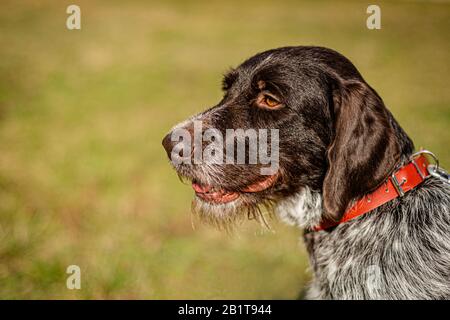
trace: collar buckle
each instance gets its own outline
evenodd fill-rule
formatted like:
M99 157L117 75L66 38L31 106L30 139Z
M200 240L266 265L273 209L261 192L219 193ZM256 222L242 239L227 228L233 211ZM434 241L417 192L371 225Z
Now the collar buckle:
M391 180L394 187L400 197L403 197L405 193L402 187L402 186L406 181L406 179L404 177L400 183L395 175L395 171L391 176Z

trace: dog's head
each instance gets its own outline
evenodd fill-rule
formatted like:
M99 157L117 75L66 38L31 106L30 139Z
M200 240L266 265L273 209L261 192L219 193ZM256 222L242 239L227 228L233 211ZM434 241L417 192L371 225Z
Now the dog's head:
M268 51L255 55L225 75L223 82L224 96L218 104L178 125L163 139L163 144L178 174L190 180L196 194L194 202L195 209L207 220L217 222L229 222L246 214L258 212L259 207L291 198L307 189L321 195L321 218L337 220L342 216L350 202L379 186L398 162L401 152L397 136L401 131L377 94L364 80L350 61L335 51L317 47L288 47ZM244 153L238 156L242 148Z

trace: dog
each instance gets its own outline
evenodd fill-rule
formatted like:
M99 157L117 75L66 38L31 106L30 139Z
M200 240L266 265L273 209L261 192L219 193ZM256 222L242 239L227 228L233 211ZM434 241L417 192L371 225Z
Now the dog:
M330 49L310 46L281 47L257 54L226 74L223 80L223 98L217 105L177 125L163 140L163 145L177 173L183 178L190 180L195 191L193 207L203 220L219 226L230 226L246 217L264 220L264 212L274 212L285 221L304 230L304 239L309 256L313 277L306 297L311 299L450 299L450 186L447 180L437 175L427 175L425 158L418 169L413 143L387 108L375 90L367 84L354 65L342 55ZM173 136L175 130L184 129L193 137L195 121L201 121L204 129L213 128L223 133L228 129L278 129L278 170L272 175L261 175L263 164L221 163L174 163L173 156L177 143ZM343 222L350 209L356 211L371 202L371 194L385 197L384 193L394 195L392 199ZM407 175L399 182L396 175L402 168L422 179L405 192ZM192 154L206 147L204 142L184 152Z

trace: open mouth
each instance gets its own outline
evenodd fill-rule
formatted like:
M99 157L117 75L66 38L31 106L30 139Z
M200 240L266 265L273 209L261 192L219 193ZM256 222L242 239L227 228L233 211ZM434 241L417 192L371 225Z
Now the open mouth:
M196 196L205 201L213 203L220 204L227 203L236 200L241 194L250 193L255 193L263 191L269 188L274 185L278 178L278 173L277 173L262 180L252 184L248 185L243 188L238 192L221 189L207 185L203 185L193 181L192 186L196 194Z

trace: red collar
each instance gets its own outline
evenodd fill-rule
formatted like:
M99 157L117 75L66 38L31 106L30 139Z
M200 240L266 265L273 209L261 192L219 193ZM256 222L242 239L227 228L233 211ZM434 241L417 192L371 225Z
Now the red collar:
M348 221L366 213L400 196L400 197L417 186L422 183L429 174L427 169L429 162L427 158L422 153L418 156L392 174L385 182L374 191L372 193L368 194L355 203L350 209L345 212L340 221L333 221L325 220L317 227L313 229L315 231L324 230Z

